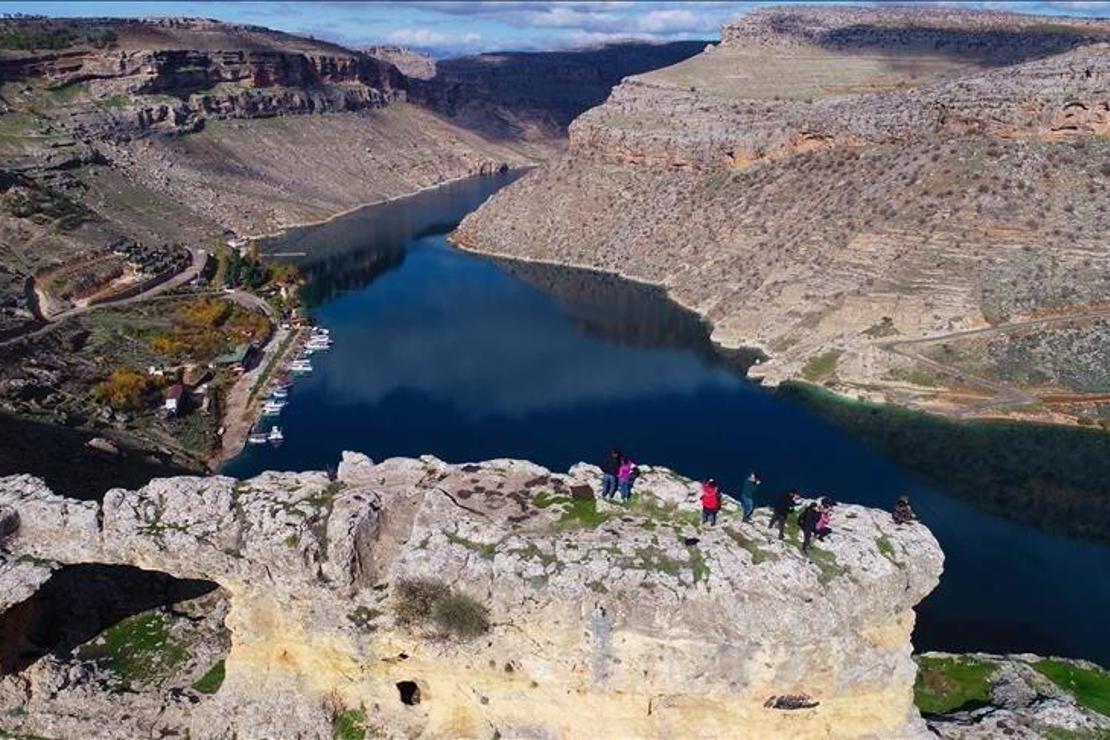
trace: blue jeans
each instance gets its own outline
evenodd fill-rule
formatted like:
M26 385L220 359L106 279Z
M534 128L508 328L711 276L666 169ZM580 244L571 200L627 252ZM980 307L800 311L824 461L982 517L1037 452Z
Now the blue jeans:
M606 473L602 475L602 489L601 494L603 498L608 499L613 496L617 489L617 480L614 475Z
M631 479L623 479L618 482L618 487L623 501L627 501L630 500L632 483Z
M712 510L704 508L702 510L702 524L711 523L709 524L715 525L717 521L717 510Z
M747 497L741 497L741 504L743 515L743 521L749 521L754 510L754 499Z

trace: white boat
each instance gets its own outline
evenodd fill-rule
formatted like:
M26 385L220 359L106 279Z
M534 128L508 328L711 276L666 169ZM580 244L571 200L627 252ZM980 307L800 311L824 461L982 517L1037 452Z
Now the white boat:
M262 444L268 442L268 437L266 433L262 432L252 432L247 439L250 444Z
M289 368L293 373L302 374L312 372L312 365L308 360L302 359L301 360L297 360L291 363Z
M326 336L330 335L330 330L325 327L316 326L311 329L313 335Z
M288 398L288 389L283 387L279 387L272 390L271 394L271 398L277 400L282 400Z
M268 441L273 442L277 442L281 441L285 438L279 426L273 425L267 437Z
M284 407L285 403L283 402L268 401L263 405L262 414L265 416L274 416L279 415Z

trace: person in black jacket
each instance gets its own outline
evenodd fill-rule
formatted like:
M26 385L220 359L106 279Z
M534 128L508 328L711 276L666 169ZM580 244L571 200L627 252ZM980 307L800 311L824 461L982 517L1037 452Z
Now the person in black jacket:
M796 505L799 496L795 491L790 490L782 492L774 503L773 514L769 523L769 527L773 528L778 524L778 535L780 540L784 538L784 531L787 520Z
M820 515L819 507L817 502L810 502L802 511L799 515L799 523L803 536L802 550L804 554L809 548L811 540L815 533Z
M620 450L614 447L601 464L602 473L601 488L601 497L607 500L611 499L617 491L618 485L618 476L619 470L624 458Z

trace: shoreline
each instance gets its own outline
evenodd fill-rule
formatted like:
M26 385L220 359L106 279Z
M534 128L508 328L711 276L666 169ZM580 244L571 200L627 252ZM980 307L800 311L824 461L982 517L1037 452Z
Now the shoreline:
M1046 418L1021 414L1013 415L997 414L963 415L946 408L934 408L924 404L915 406L895 402L862 388L847 390L807 380L800 376L787 377L775 382L767 383L764 376L751 374L750 369L742 374L745 379L771 391L777 391L780 387L790 384L809 387L829 393L846 402L861 404L877 404L900 410L919 413L953 422L1010 422L1073 429L1088 429L1076 419L1054 416ZM707 328L708 338L715 352L727 360L727 353L756 350L770 360L775 356L759 342L732 342L715 336L715 325L701 312L676 296L665 283L654 281L615 270L610 270L572 261L519 256L501 251L480 248L458 237L457 228L447 236L448 243L467 253L523 263L578 269L616 277L644 286L662 290L666 298L681 308L694 314ZM756 363L750 367L757 367L762 363Z
M488 177L492 175L518 171L526 171L539 166L538 162L534 164L521 166L508 166L506 170L489 173L473 173L446 179L434 184L423 186L407 193L367 202L346 208L321 219L287 224L280 226L277 230L262 234L243 234L239 236L250 241L278 238L286 235L289 230L293 229L320 226L369 207L383 205L415 196L421 193L436 189L472 178L479 177Z

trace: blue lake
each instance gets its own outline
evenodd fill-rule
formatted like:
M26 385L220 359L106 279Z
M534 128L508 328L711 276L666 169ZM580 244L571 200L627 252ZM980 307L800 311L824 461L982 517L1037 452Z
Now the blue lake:
M517 175L513 173L461 182L388 204L371 207L318 226L297 229L265 246L271 252L306 253L297 259L308 280L305 291L316 321L330 329L336 347L311 359L316 372L297 381L280 422L286 437L282 447L252 446L225 466L225 473L245 477L266 469L324 469L334 467L343 449L359 450L375 458L430 453L452 462L519 456L560 471L581 460L597 462L612 445L620 446L640 462L664 465L692 477L714 476L733 491L750 469L762 473L764 500L785 487L886 508L902 490L910 492L916 510L944 546L947 566L940 587L918 608L917 649L1024 651L1083 657L1110 665L1110 641L1105 634L1110 605L1110 546L1052 534L996 516L936 485L929 485L887 455L827 420L810 404L754 386L710 346L704 325L655 289L593 272L489 259L453 249L445 236L464 215Z

